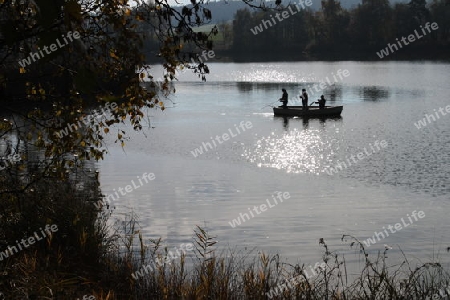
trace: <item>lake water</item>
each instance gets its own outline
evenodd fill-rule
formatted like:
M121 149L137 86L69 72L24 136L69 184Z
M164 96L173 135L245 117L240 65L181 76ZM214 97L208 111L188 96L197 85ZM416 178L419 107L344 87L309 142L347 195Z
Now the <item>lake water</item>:
M183 73L175 85L176 93L165 100L166 109L162 111L149 110L145 130L135 133L127 126L121 126L131 137L123 151L112 139L108 141L110 153L100 165L100 175L103 193L109 194L146 172L155 174L155 179L114 201L113 219L122 219L131 212L136 213L145 238L162 237L171 248L190 241L196 225L205 226L218 240L217 248L258 249L272 254L277 253L292 262L300 261L310 265L321 260L322 250L317 241L323 237L332 248L345 254L348 261L359 259L357 254L341 241L342 234L349 234L364 240L403 220L403 227L368 248L373 253L384 249L385 244L391 246L394 257L399 253L397 245L411 258L426 260L439 258L441 262L449 262L449 254L445 249L450 246L448 217L450 188L448 180L450 173L450 117L437 111L450 104L450 64L425 62L293 62L287 63L211 63L207 82L202 82L193 74ZM334 85L327 82L323 91L310 93L310 102L323 94L328 100L327 105L343 105L342 118L324 120L274 117L270 105L281 97L281 88L286 88L291 100L303 89L328 78ZM331 175L326 171L340 162L351 162L344 170ZM435 118L419 130L415 125L426 114L435 114ZM291 196L274 206L272 197L278 190ZM235 228L228 223L245 213L251 218ZM251 217L249 209L269 202L273 205ZM423 211L426 217L413 219L412 211ZM228 132L228 140L211 140ZM346 70L347 77L338 78L338 70ZM161 74L161 68L154 68L156 78ZM194 151L203 145L203 154ZM386 147L376 146L382 141Z

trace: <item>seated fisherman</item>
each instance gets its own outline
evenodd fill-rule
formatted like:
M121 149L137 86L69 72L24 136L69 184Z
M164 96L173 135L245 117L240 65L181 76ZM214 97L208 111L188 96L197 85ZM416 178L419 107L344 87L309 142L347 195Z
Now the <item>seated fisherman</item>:
M325 99L323 95L322 94L320 99L317 100L319 101L315 102L319 104L319 108L321 109L325 108L326 99Z

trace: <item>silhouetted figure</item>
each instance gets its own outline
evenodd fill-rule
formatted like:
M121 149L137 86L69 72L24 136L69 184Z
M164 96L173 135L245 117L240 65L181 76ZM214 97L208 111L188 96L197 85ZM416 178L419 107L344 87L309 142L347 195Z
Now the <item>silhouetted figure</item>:
M326 99L325 99L323 95L322 94L320 99L317 100L319 101L315 102L319 104L319 108L321 109L325 108Z
M301 97L302 101L302 105L304 110L308 110L308 95L306 91L306 89L302 89L302 93Z
M282 89L282 93L283 91L282 97L278 100L284 104L282 106L284 110L285 109L287 108L288 98L288 94L285 89Z

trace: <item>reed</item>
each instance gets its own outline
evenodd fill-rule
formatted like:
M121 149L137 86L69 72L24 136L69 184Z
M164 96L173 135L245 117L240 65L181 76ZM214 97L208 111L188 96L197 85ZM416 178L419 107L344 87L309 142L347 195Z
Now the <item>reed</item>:
M371 256L363 244L356 237L345 235L341 239L354 251L362 266L356 275L349 272L348 256L341 255L329 248L325 240L317 239L323 249L323 255L314 267L303 264L290 264L276 254L270 255L256 250L223 249L207 228L199 226L193 229L192 241L195 246L193 251L187 252L168 262L164 260L170 250L161 239L144 239L137 215L130 213L124 221L113 224L108 223L112 208L94 206L102 197L96 180L86 180L83 190L73 184L52 179L44 179L20 192L7 192L10 183L4 176L0 181L0 203L2 210L0 221L0 240L2 247L26 236L44 224L57 224L59 230L50 237L0 262L0 291L6 299L82 299L84 295L93 295L97 300L128 299L340 299L436 299L450 294L450 275L439 262L416 263L408 260L406 253L393 265L389 265L388 255L390 248ZM158 260L163 261L150 272L136 279L131 274L145 265Z

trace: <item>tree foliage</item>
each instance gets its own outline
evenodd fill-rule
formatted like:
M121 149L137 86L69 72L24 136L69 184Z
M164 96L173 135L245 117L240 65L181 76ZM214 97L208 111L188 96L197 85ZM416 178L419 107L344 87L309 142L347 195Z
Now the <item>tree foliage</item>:
M54 165L62 177L66 166L73 164L75 159L101 159L106 150L103 142L105 134L114 134L119 142L124 144L126 133L113 128L115 123L130 122L134 130L141 130L145 109L153 108L164 109L163 95L171 92L169 83L175 76L176 69L195 58L197 49L212 49L211 35L218 33L216 29L209 33L194 32L193 28L211 20L211 12L203 6L203 1L192 0L192 4L183 8L181 12L173 8L167 1L161 0L146 3L137 1L132 8L127 0L20 0L0 0L0 107L3 118L0 124L0 136L6 138L11 132L18 139L43 150L47 158L60 158ZM148 56L158 56L166 71L164 78L153 78L149 69L145 66ZM142 81L158 81L158 90L147 90L142 87ZM93 108L101 107L103 113L95 118L89 118ZM208 70L203 66L188 64L189 67L203 73ZM142 70L139 77L135 70Z
M395 43L396 38L406 37L416 30L421 31L420 26L424 26L428 22L437 22L439 29L425 36L407 48L408 53L414 53L415 49L419 49L417 57L423 53L423 48L428 47L430 53L434 53L435 49L442 47L441 52L448 58L449 37L450 21L450 7L447 0L435 0L429 4L422 0L412 0L408 3L398 3L392 6L388 0L362 0L359 5L351 9L344 9L338 0L321 0L321 10L315 12L308 8L303 9L298 13L288 15L288 17L272 26L263 26L263 21L271 20L276 13L289 12L289 6L281 5L271 10L250 12L247 8L237 12L234 19L233 32L233 55L242 59L248 59L260 55L265 55L265 59L282 59L286 60L318 58L323 59L364 59L377 58L375 52L384 47L389 43ZM260 27L263 31L254 34L256 27Z

